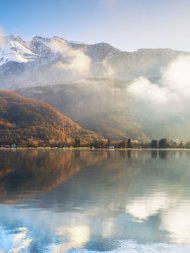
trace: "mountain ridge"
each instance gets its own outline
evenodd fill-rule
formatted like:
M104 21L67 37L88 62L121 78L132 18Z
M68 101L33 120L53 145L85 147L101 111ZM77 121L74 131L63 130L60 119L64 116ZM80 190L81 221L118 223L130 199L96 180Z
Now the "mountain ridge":
M23 40L21 37L12 35L5 38L4 42L4 46L0 48L0 88L15 89L25 87L43 86L55 84L59 84L91 78L115 78L124 81L129 81L142 75L147 78L161 77L161 69L178 56L189 54L186 52L169 49L140 49L133 52L122 51L104 42L96 43L91 45L83 43L70 41L64 39L58 36L44 38L40 36L35 36L32 40L28 41Z

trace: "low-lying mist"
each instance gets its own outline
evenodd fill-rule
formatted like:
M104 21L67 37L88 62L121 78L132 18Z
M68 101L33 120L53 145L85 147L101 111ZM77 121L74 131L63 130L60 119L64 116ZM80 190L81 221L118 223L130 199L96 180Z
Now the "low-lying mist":
M121 81L113 78L115 77L108 74L107 78L84 78L76 81L63 84L43 87L37 87L19 90L20 93L48 102L85 127L101 132L105 137L128 138L130 137L142 139L151 138L160 138L164 137L173 138L179 138L185 141L190 139L190 134L189 130L190 124L189 108L190 82L190 77L189 73L190 67L190 56L186 55L181 55L164 67L160 69L161 75L158 82L153 82L144 76L140 76L130 81ZM68 68L74 67L72 61L68 64ZM86 77L89 75L88 68L85 68ZM72 51L67 53L69 57L75 52L76 51ZM74 66L76 72L77 62Z
M176 137L182 138L182 136L188 138L190 137L189 131L188 131L190 124L189 108L190 104L189 98L190 92L190 77L189 73L190 67L190 56L179 56L162 70L162 74L160 79L157 83L153 83L147 79L142 76L132 81L126 90L127 94L130 99L130 107L133 111L137 118L141 123L147 127L153 125L156 131L156 128L161 128L164 136L164 130L166 138L170 133L167 131L169 127L171 133L176 128Z

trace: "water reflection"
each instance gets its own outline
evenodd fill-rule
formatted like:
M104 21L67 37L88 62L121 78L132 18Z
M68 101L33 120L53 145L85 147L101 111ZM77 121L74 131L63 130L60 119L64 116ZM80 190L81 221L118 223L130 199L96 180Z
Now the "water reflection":
M95 163L99 162L103 159L105 154L102 153L98 156L93 156L88 152L67 152L51 150L47 151L39 150L27 150L23 151L16 151L18 152L10 151L6 151L0 152L0 200L1 202L5 201L6 202L18 199L22 197L27 197L44 191L48 191L56 187L77 173L82 169Z
M116 151L112 152L106 151L66 151L54 150L46 151L32 150L34 151L0 152L0 190L1 194L0 223L0 249L7 253L12 246L19 252L28 249L28 252L65 252L74 249L83 249L101 251L106 251L149 252L190 252L190 220L189 216L190 208L190 171L188 165L190 161L190 151Z

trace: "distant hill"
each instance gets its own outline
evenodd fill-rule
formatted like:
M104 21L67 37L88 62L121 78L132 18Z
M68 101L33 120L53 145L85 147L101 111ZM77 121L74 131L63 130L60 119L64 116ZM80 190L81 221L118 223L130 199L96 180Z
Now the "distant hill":
M125 95L122 88L123 82L103 79L101 80L89 80L89 84L82 83L75 85L76 84L64 85L55 85L43 87L25 88L16 91L20 94L46 102L50 104L82 126L86 128L99 133L107 138L118 139L137 138L144 141L148 139L146 136L140 123L134 119L133 115L130 111L130 109L126 104L128 100L124 97ZM120 91L113 92L114 88L117 91L119 87ZM127 101L124 104L123 101Z
M86 130L51 106L45 103L32 99L26 98L14 92L10 91L0 90L0 145L11 144L36 146L45 144L50 145L56 145L73 144L75 138L81 138L81 144L84 143L93 141L101 137L99 135L91 131Z
M66 85L55 85L42 87L42 86L37 87L25 88L17 90L17 92L25 96L37 99L41 101L47 102L66 115L83 127L91 130L97 132L107 138L116 139L126 139L131 138L138 139L142 141L147 141L151 139L158 139L165 138L190 140L190 135L189 130L190 124L190 120L188 108L185 110L180 111L175 109L175 104L173 104L168 108L161 105L156 106L152 101L148 102L146 109L140 102L139 104L126 93L126 88L130 84L116 80L101 79L97 80L88 80L88 83L84 82ZM142 93L142 97L147 95ZM184 105L187 104L184 100Z

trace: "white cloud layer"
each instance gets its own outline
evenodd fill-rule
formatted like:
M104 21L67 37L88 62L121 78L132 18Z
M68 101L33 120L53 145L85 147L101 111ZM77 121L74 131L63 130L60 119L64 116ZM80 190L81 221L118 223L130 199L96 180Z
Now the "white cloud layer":
M163 104L174 102L178 100L182 102L190 95L190 56L188 55L186 56L182 56L178 57L175 61L171 62L162 72L162 76L158 83L153 83L144 77L140 77L132 82L127 89L128 93L136 99L142 101L140 102L146 101L154 103Z
M154 83L142 76L136 79L126 88L127 94L127 98L130 98L131 103L130 107L137 115L137 117L143 117L143 115L146 115L146 119L143 120L148 124L154 122L161 123L163 122L169 126L178 124L179 127L187 127L190 123L189 110L190 102L189 98L190 94L190 55L182 56L177 58L162 70L162 75L159 81ZM187 128L182 131L187 133Z
M90 58L86 55L82 49L75 49L71 47L68 46L63 40L59 39L52 39L51 44L52 49L56 52L61 54L62 56L62 61L59 66L60 68L71 71L77 74L86 75L88 75L91 66L91 62Z

